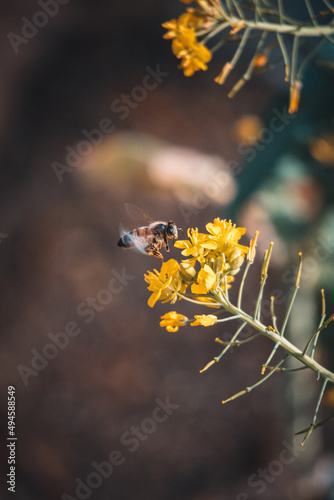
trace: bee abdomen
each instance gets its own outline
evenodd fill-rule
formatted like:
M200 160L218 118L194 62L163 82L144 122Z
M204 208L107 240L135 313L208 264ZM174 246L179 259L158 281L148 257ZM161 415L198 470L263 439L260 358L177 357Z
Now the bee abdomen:
M132 233L128 233L123 236L123 237L119 239L118 244L119 247L128 248L132 246L134 246L133 238L132 237Z

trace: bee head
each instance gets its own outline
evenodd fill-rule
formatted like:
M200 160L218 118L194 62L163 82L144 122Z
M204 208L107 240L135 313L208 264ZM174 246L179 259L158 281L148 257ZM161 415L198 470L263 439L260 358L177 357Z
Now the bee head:
M172 238L177 239L178 237L178 229L174 222L173 221L169 221L167 224L166 229L166 234L168 238Z

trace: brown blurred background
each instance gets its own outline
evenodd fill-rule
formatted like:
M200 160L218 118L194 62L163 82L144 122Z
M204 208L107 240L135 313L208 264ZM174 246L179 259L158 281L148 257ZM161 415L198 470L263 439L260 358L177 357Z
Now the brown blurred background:
M278 72L250 82L235 100L228 100L226 91L212 81L231 52L230 48L213 62L208 72L186 79L178 69L168 41L163 40L162 22L178 15L183 7L179 2L144 0L129 2L74 0L59 6L59 11L25 43L18 42L16 53L8 33L20 35L24 23L42 10L37 2L15 0L1 4L0 157L1 200L0 249L1 283L1 411L6 435L7 385L16 387L17 416L16 499L29 500L70 498L115 499L121 498L202 500L306 499L333 498L333 431L330 421L325 430L318 430L303 453L287 451L291 463L282 465L281 453L293 444L293 432L309 424L319 389L312 373L301 380L304 395L292 385L291 378L274 377L253 393L222 407L221 401L259 379L261 366L273 346L265 338L226 355L223 362L200 376L199 370L220 351L214 337L234 334L232 322L223 328L185 328L172 335L159 327L159 316L173 309L189 315L199 312L181 303L172 308L160 303L151 311L143 273L160 265L157 259L117 248L120 224L127 225L124 203L134 203L157 219L173 219L182 227L203 227L215 217L236 217L236 222L249 228L244 244L257 228L261 230L260 254L274 237L276 245L267 298L277 289L289 295L289 283L281 274L292 267L301 246L309 250L313 232L300 229L299 245L284 235L267 208L268 195L280 214L287 203L283 196L295 200L308 225L316 224L322 210L331 203L322 186L329 184L293 168L294 176L272 176L274 160L265 159L267 178L250 169L261 155L249 162L238 146L244 140L251 145L274 108L282 110L287 101L287 89L281 86L282 75ZM295 325L306 314L310 334L317 321L318 287L319 265L310 275L311 286L294 319ZM112 450L119 450L125 461L100 481L92 464L107 461ZM86 139L84 130L96 140L75 168L66 162L66 155ZM245 307L249 309L255 300L260 262L255 263L246 292ZM151 423L157 399L177 405L163 422ZM164 74L146 96L140 89L147 75L160 68ZM306 135L297 128L309 122L298 119L281 134L281 141ZM268 184L238 200L247 176ZM124 432L133 433L132 426L143 426L148 432L133 445L124 443ZM6 496L7 450L3 441L1 453L3 467L2 484ZM241 167L246 177L232 175L225 164L234 159ZM88 475L95 486L77 493L77 477L86 484ZM287 145L274 142L265 148L273 157ZM332 173L333 156L329 149L327 164L316 166ZM107 122L110 132L101 137L95 130ZM323 361L330 365L333 354L323 349ZM116 277L112 294L104 292L112 277ZM52 338L68 344L55 350ZM73 337L58 334L66 329L75 331ZM329 113L327 130L331 130L334 115ZM266 469L267 475L259 482L259 469ZM273 184L285 192L272 195ZM44 362L38 357L44 352L51 358ZM310 161L309 141L303 145ZM87 302L97 299L95 312ZM328 395L324 416L332 403ZM125 106L124 95L133 95ZM178 257L179 253L172 249L170 256ZM217 184L223 171L225 181ZM277 312L284 312L284 300Z

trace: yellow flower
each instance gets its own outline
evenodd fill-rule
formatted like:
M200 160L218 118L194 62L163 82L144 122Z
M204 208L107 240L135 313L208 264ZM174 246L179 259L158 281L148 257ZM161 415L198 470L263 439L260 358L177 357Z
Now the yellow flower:
M193 47L196 42L196 36L193 28L186 28L172 40L172 50L174 54L177 58L181 58L186 57Z
M195 315L195 320L192 324L191 322L191 326L195 326L200 325L207 327L217 323L217 317L214 315Z
M189 260L185 260L187 261L182 261L180 265L180 277L186 282L193 281L197 273L195 268L189 263Z
M197 294L207 294L211 289L216 287L217 285L216 279L216 275L213 271L209 266L205 264L203 268L199 272L197 278L197 283L192 285L191 288L192 293Z
M175 311L170 311L172 312L167 313L161 317L162 321L160 322L160 326L162 327L166 327L167 331L170 332L174 332L178 331L179 327L185 325L188 318L185 316L181 314L176 313Z
M217 244L213 241L211 241L210 236L206 234L198 232L198 228L193 229L188 229L188 232L187 232L189 240L176 240L174 247L181 248L185 249L180 253L187 257L191 255L194 257L193 261L189 260L193 266L196 259L203 264L204 262L204 258L210 250L217 248Z
M173 19L162 24L168 31L163 37L166 39L172 39L172 51L177 58L182 59L180 67L184 72L185 76L189 76L193 75L195 71L208 69L206 63L210 61L212 57L210 50L196 40L195 28L201 26L206 20L202 17L196 15L194 9L188 9L188 11L180 16L177 20Z
M148 275L144 275L146 281L149 285L148 290L153 292L148 301L148 306L153 307L158 300L174 303L177 299L177 291L184 291L186 285L183 285L181 278L179 276L179 263L173 258L162 264L160 272L154 269L154 272L148 271Z
M183 70L185 76L192 76L196 71L201 70L206 71L208 68L207 63L212 59L212 55L209 49L200 43L196 43L182 59L180 66Z
M217 217L213 223L206 224L206 228L211 236L211 240L216 243L216 255L224 255L225 259L225 263L223 264L222 269L227 271L231 274L236 274L239 270L243 262L244 256L249 250L248 246L240 245L238 242L240 238L247 230L243 228L237 228L231 221L221 220Z
M179 29L179 27L178 20L174 19L171 20L166 22L161 25L168 30L166 34L163 35L163 38L166 39L170 39L174 38L178 35Z
M193 11L189 10L189 11L183 14L177 19L173 19L162 24L162 26L168 30L166 34L162 38L168 39L172 39L178 37L182 34L188 30L192 31L193 35L193 41L191 45L196 42L196 38L195 33L193 28L203 23L204 22L204 18L194 15Z
M236 228L235 224L230 221L224 220L220 220L220 218L216 218L213 223L208 223L206 226L207 231L211 234L216 238L224 241L225 242L230 243L239 247L246 253L248 251L248 247L237 245L238 241L243 234L245 234L246 230L245 228Z

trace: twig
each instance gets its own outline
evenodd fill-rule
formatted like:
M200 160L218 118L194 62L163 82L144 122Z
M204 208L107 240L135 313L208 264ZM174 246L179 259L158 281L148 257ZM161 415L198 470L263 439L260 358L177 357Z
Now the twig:
M326 377L323 382L322 387L317 403L315 411L312 422L309 427L305 436L301 444L301 446L303 446L308 438L309 438L311 434L315 428L316 424L316 420L320 405L328 380Z
M280 46L283 57L284 62L285 66L285 81L287 81L289 80L290 68L289 58L283 39L282 35L280 33L276 33L277 38Z
M273 371L268 372L268 374L261 379L250 387L246 387L246 389L237 393L231 397L226 400L223 400L222 403L224 404L241 396L252 391L253 389L257 387L261 384L273 374L276 370L285 360L288 356L288 354L284 354L286 355L278 362Z

